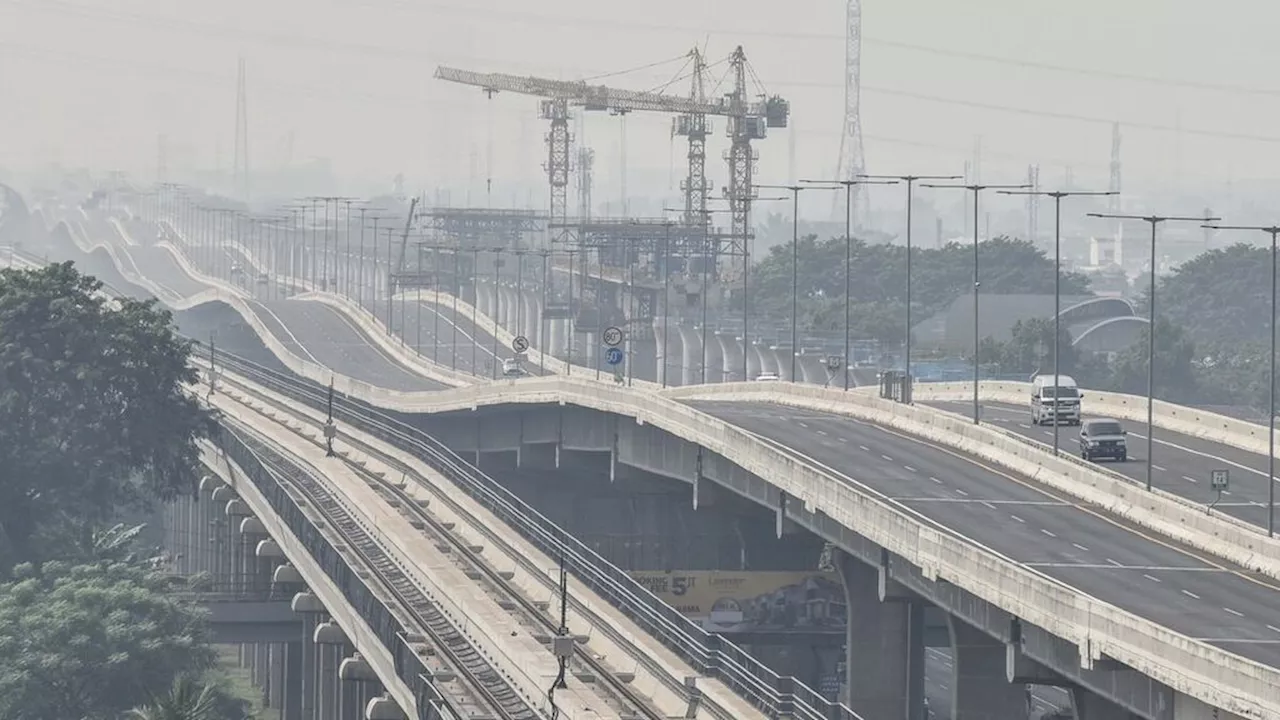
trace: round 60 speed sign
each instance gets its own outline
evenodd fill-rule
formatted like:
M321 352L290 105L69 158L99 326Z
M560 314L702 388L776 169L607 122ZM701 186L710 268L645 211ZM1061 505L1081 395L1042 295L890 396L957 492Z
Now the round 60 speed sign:
M621 329L617 327L612 326L606 328L602 334L603 342L610 347L616 347L622 342L623 334Z

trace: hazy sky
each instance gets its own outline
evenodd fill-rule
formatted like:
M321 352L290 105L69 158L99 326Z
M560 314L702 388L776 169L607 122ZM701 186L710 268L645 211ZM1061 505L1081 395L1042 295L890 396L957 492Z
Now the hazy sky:
M382 180L404 171L411 189L484 180L491 127L496 204L510 204L510 180L534 181L545 154L534 98L500 94L489 102L476 90L432 80L436 64L574 79L652 66L602 80L623 87L650 89L679 74L686 51L697 43L717 62L741 43L765 88L792 100L796 176L823 177L834 171L843 104L844 2L838 0L763 1L472 0L218 0L0 0L0 163L22 168L51 158L72 166L125 169L147 180L155 174L158 132L169 135L171 166L189 159L203 166L230 164L234 134L236 57L246 56L252 165L277 168L285 158L285 137L294 132L293 159L329 157L340 175ZM1021 181L1028 163L1040 162L1043 184L1054 185L1072 165L1076 179L1106 186L1112 119L1124 123L1125 178L1130 187L1182 178L1216 182L1275 177L1280 154L1280 81L1274 78L1280 51L1271 35L1280 23L1280 5L1268 0L863 0L862 109L867 165L872 172L960 173L978 134L983 137L982 179L991 182ZM683 150L672 145L668 116L635 114L627 118L628 178L633 192L666 190ZM599 154L597 201L618 192L619 119L592 116L583 133ZM788 131L775 131L759 147L761 181L787 181L791 173ZM707 167L717 189L725 183L723 122L718 121Z

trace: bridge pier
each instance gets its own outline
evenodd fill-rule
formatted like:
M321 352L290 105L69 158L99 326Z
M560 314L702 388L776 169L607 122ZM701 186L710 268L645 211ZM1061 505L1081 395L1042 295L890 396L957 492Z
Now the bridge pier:
M888 595L879 570L840 551L838 568L844 587L847 606L846 687L848 704L869 718L915 720L923 716L925 668L924 601Z
M314 632L314 647L317 654L318 676L316 685L317 711L315 717L319 720L339 720L340 703L339 692L339 674L343 648L348 642L346 635L332 619L317 626Z
M1075 720L1131 720L1136 717L1126 709L1107 701L1100 696L1085 689L1076 687L1071 689L1071 697Z
M301 615L303 620L303 631L301 643L301 683L300 692L302 717L308 720L315 718L315 700L317 696L317 673L316 650L314 643L314 634L324 612L324 606L315 595L308 591L301 591L294 596L292 602L293 611Z
M340 682L340 720L363 720L363 709L371 699L382 694L382 687L375 673L367 661L356 651L345 656L339 666L338 675Z
M949 616L953 660L952 703L954 720L1000 720L1005 718L1026 717L1029 713L1029 690L1026 684L1010 682L1008 675L1009 650L1006 643L983 632L954 617Z

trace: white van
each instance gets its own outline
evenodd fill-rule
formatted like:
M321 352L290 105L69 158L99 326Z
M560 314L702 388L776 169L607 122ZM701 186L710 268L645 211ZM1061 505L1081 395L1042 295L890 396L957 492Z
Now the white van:
M1033 423L1040 425L1051 423L1065 423L1069 425L1079 425L1081 421L1081 408L1080 401L1083 396L1075 380L1068 375L1058 375L1056 385L1054 374L1038 374L1032 381L1030 404L1030 410Z

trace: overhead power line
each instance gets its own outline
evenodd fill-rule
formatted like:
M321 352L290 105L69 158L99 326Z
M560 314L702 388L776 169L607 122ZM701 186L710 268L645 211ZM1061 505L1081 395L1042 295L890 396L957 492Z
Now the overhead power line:
M200 35L228 35L240 38L253 38L271 43L310 47L328 52L336 50L368 55L413 56L440 62L476 61L480 58L449 57L340 40L248 30L238 27L80 5L59 0L0 0L0 4L36 11L75 15L132 23L143 23L187 30ZM344 0L343 7L397 8L414 12L427 11L476 16L522 24L534 24L558 27L612 28L629 32L654 32L704 35L709 33L724 37L757 37L808 42L818 40L845 43L845 34L746 30L607 20L530 12L504 11L434 2L398 2L394 0ZM863 36L862 44L938 56L1027 69L1138 83L1224 93L1268 97L1280 97L1280 89L1227 83L1205 82L1058 64L1005 56L941 48L896 40ZM617 71L600 71L601 78L611 75ZM826 84L819 86L834 87L843 85Z

